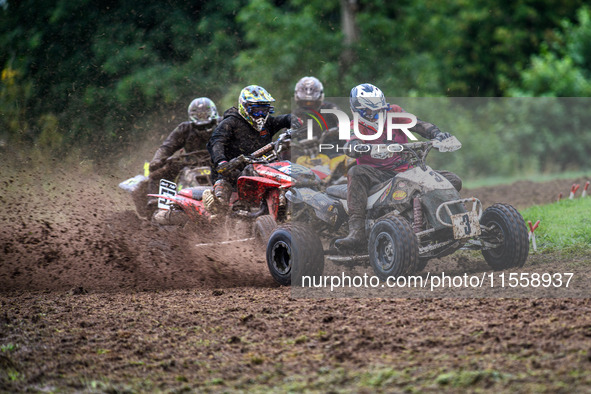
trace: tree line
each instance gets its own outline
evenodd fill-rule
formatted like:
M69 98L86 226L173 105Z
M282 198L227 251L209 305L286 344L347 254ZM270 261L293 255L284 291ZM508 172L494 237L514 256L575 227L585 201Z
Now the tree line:
M61 153L73 146L97 146L116 148L137 138L141 119L183 109L196 96L210 96L222 110L234 104L241 88L249 84L263 85L288 109L295 82L304 75L314 75L324 82L326 96L344 97L357 83L370 82L380 87L390 97L497 97L530 96L583 97L591 94L591 13L582 0L520 0L514 1L458 0L443 2L432 0L316 0L142 1L1 0L0 5L0 59L2 70L0 90L0 139L5 145L17 140ZM565 139L565 133L543 125L534 133L528 125L520 124L513 137L532 145L514 155L545 155L548 143ZM556 168L590 164L586 157L553 154ZM473 131L474 140L491 138L491 130ZM535 170L549 169L541 159ZM570 134L564 146L574 143ZM508 173L521 169L516 167L502 171Z

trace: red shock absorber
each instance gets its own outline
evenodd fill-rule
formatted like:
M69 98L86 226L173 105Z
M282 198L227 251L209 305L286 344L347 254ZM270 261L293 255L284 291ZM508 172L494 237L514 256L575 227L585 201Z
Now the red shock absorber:
M414 213L413 230L416 234L417 233L421 231L423 226L422 213L420 198L416 196L413 200L413 215Z

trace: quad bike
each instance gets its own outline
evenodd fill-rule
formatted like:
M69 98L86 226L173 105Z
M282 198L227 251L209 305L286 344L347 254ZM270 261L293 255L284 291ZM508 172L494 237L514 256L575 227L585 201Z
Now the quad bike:
M326 140L338 135L338 128L334 127L324 132L320 138L316 137L309 139L292 141L292 158L296 158L295 162L311 169L317 173L325 186L337 184L346 183L346 174L349 168L357 162L344 154L340 154L332 151L328 154L319 151L319 147L323 146Z
M137 175L120 183L119 187L131 193L138 215L142 217L148 217L148 211L147 206L148 200L148 185L150 175L155 179L163 178L168 172L179 173L174 180L175 186L178 190L189 187L208 186L212 185L209 151L205 150L201 150L185 153L182 150L167 159L163 167L155 171L151 174L148 167L149 163L145 162L143 175Z
M286 198L286 194L290 188L296 185L317 190L320 184L320 180L317 174L308 168L281 159L282 153L288 150L291 139L291 129L279 136L277 140L266 145L249 155L241 155L222 165L218 168L218 172L226 176L237 175L236 190L232 192L227 210L223 213L214 215L206 209L203 199L205 190L212 190L212 186L203 186L184 188L177 193L173 193L174 187L170 182L169 194L150 195L169 202L170 210L180 210L186 214L191 221L196 222L218 220L220 215L229 218L252 223L252 236L264 245L269 236L278 223L282 223L289 220L288 202Z
M328 186L325 193L307 188L292 188L286 197L292 204L292 227L280 226L270 235L267 247L267 262L272 275L281 285L288 285L299 280L301 275L321 275L325 257L336 264L353 265L371 265L376 275L384 281L391 276L407 275L423 270L430 259L449 255L460 249L481 250L485 260L495 270L522 267L527 258L529 247L527 231L523 218L514 207L506 204L495 204L483 211L481 202L476 198L462 198L448 180L441 176L424 162L433 146L441 152L458 150L462 145L454 136L443 141L417 142L402 144L403 150L399 153L410 165L410 169L370 189L367 205L366 229L367 241L356 250L349 253L334 248L335 234L344 234L342 225L348 221L347 210L347 185ZM322 236L329 248L325 248L319 240Z

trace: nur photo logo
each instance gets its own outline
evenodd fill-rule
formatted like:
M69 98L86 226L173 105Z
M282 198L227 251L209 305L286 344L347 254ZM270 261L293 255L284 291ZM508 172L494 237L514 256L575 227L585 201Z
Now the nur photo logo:
M393 141L393 130L401 130L410 140L417 141L417 138L408 130L417 124L417 119L415 115L405 112L380 112L377 118L379 127L375 134L361 134L359 130L359 113L354 113L352 122L346 113L337 109L321 109L319 113L313 110L313 114L308 113L312 119L307 119L307 139L313 139L313 120L315 120L322 130L322 123L327 130L327 123L322 114L331 114L337 117L339 134L339 139L345 141L351 139L351 128L356 137L366 141L373 141L381 138L385 129L387 139Z

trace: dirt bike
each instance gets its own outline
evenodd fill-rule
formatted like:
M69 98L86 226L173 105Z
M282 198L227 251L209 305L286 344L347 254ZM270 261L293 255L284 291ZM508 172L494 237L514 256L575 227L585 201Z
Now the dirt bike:
M186 153L181 150L172 156L167 158L163 166L150 174L148 162L144 163L144 173L128 179L120 183L119 187L130 193L134 202L138 215L142 217L148 217L148 185L150 175L156 179L163 178L170 172L178 174L173 181L177 190L189 187L208 186L212 186L209 151L205 150L200 150Z
M286 196L293 203L291 227L280 226L270 235L267 247L268 265L274 278L282 285L289 285L293 278L302 275L321 275L325 257L336 264L355 265L370 265L377 276L382 279L419 272L424 269L430 259L449 255L460 249L481 250L486 261L494 270L521 267L527 259L529 247L527 230L523 218L515 208L506 204L495 204L483 211L481 202L476 198L462 198L452 184L426 164L425 159L433 147L442 152L450 152L459 149L461 145L455 136L441 141L415 142L401 145L403 149L399 154L409 163L410 168L391 179L371 188L368 195L366 225L367 242L351 254L345 254L334 247L335 235L348 220L347 211L347 185L328 186L325 193L312 190L294 189ZM321 237L328 243L328 248L324 248Z
M224 176L237 177L236 188L232 193L227 211L223 213L224 216L253 223L251 236L264 245L266 240L277 224L288 221L289 217L288 202L285 195L292 186L297 185L311 187L316 189L320 183L318 175L310 169L281 159L282 153L288 150L291 139L291 129L279 136L277 140L266 145L249 155L241 155L218 167L218 172ZM183 211L193 222L210 221L218 216L207 210L203 198L204 190L212 190L212 186L184 188L177 193L173 193L174 183L169 194L152 195L170 202L170 209Z

